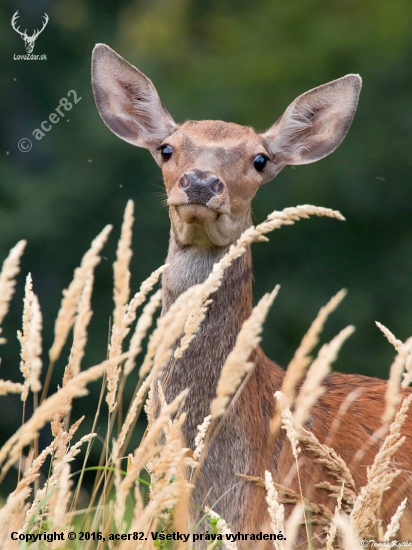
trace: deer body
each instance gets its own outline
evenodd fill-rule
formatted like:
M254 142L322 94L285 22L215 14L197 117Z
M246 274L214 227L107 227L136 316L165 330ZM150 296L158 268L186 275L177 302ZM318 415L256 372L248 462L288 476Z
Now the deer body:
M310 91L295 100L276 123L261 135L250 128L220 121L190 121L178 126L164 107L151 81L105 45L97 45L93 56L93 84L96 102L103 120L115 134L132 144L148 148L161 167L167 192L171 229L168 257L169 267L163 276L163 314L188 287L206 280L214 265L251 223L251 201L261 185L272 179L286 164L305 164L323 158L339 145L349 129L357 104L361 81L357 75L350 75ZM269 529L265 490L259 485L238 477L239 473L262 478L266 469L271 471L275 481L299 493L295 462L283 430L271 437L269 423L275 412L274 392L280 389L285 373L258 348L252 357L254 368L226 412L218 432L211 435L194 493L194 500L198 507L207 504L224 517L234 532L253 533ZM184 432L187 446L193 448L198 426L209 413L223 364L233 347L241 327L252 311L252 269L251 254L249 250L225 272L223 281L194 340L167 376L164 391L168 403L188 386ZM380 426L386 384L379 379L333 373L324 381L327 391L314 408L307 426L321 442L326 441L349 464L365 442ZM301 482L305 498L323 504L333 512L336 502L327 491L314 487L321 481L335 482L303 449L300 461ZM393 501L388 505L385 520L389 521L400 501L408 495L408 508L403 517L402 536L412 534L412 492L406 471L395 479L392 486ZM352 472L357 489L366 484L366 466L371 464L379 446L375 444L368 449L361 463ZM409 437L397 453L397 460L406 470L412 461L412 443ZM341 418L339 410L349 393L360 386L363 390ZM270 548L273 544L244 542L239 548ZM314 513L312 533L325 531L321 523L318 527ZM338 416L340 420L338 431L331 431L333 422Z

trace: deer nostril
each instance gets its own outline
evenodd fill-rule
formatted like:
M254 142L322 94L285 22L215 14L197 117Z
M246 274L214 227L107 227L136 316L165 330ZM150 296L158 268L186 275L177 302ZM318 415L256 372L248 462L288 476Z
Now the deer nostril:
M213 193L217 195L221 193L223 188L223 185L221 181L220 180L216 180L211 186L211 189Z
M180 187L183 189L187 189L190 187L191 183L189 179L188 179L186 175L184 175L180 178L179 183Z

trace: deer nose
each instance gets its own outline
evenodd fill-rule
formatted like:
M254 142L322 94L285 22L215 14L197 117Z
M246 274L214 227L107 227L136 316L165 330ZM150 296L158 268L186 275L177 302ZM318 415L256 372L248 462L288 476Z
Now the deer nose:
M224 185L218 176L210 172L205 172L195 169L196 170L189 171L182 175L179 181L180 188L186 193L190 204L199 204L206 205L210 199L220 194L223 190Z

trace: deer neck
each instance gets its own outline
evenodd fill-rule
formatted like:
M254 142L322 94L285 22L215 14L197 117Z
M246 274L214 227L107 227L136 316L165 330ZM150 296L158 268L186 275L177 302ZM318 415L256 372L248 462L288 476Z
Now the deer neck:
M243 512L240 503L255 500L254 487L235 476L238 472L263 477L265 469L269 469L273 459L273 446L270 442L269 424L274 412L274 391L280 388L284 374L281 368L270 362L259 347L251 359L256 364L246 382L238 392L215 428L206 449L203 453L201 481L197 478L193 498L200 508L206 501L232 524L244 527L250 519L242 516ZM210 405L216 394L216 389L225 360L233 348L242 325L252 312L252 271L251 252L249 248L225 272L221 285L214 295L202 324L190 346L176 363L171 365L163 376L163 389L167 402L171 402L184 388L190 388L184 406L186 417L183 427L185 442L189 448L194 449L198 427L210 413ZM203 282L212 270L214 264L222 258L228 249L215 249L203 250L193 247L183 247L178 244L172 233L167 261L170 265L163 275L163 314L167 311L180 294L192 285ZM222 457L231 457L226 462Z
M168 268L162 278L163 300L162 314L166 313L172 304L181 294L194 285L204 282L211 272L214 266L228 251L229 247L204 249L194 246L181 246L171 237L167 259ZM252 273L251 252L249 246L247 251L230 266L225 272L220 289L212 295L214 307L210 306L205 325L210 325L211 321L217 321L216 316L224 313L226 307L231 307L231 315L226 320L239 329L245 319L250 316L252 309ZM222 339L226 336L222 333Z
M244 321L250 316L252 309L252 272L251 253L249 248L243 256L235 260L225 273L220 288L214 293L205 318L194 340L181 358L165 376L167 380L164 390L168 403L180 392L188 386L189 392L185 407L187 414L184 431L188 444L192 444L197 432L197 426L210 412L210 403L216 394L216 388L224 362L235 344L236 338ZM215 248L205 249L194 246L181 246L176 240L172 231L167 260L169 266L162 278L163 296L163 315L180 294L195 284L203 282L211 272L214 264L222 258L229 248ZM245 228L251 223L249 218Z

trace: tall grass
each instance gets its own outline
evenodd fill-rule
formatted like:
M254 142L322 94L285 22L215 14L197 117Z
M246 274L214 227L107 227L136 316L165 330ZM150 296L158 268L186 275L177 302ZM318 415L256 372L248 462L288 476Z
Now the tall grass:
M0 380L0 395L11 393L22 400L22 425L0 449L1 483L18 469L17 486L0 505L0 549L46 548L119 549L192 548L193 542L153 541L150 532L194 534L199 527L189 524L193 473L200 467L208 435L215 419L223 414L252 366L249 357L258 344L263 322L278 290L264 296L245 323L223 368L215 399L211 402L211 413L199 427L194 449L186 448L183 436L185 390L168 404L157 380L168 364L180 358L195 336L226 270L254 241L264 241L266 233L312 215L324 215L341 219L341 214L327 209L305 206L272 213L263 224L248 229L215 267L206 282L185 291L151 330L154 317L161 303L161 290L155 290L165 266L155 271L131 298L129 267L132 251L133 204L128 202L114 265L114 308L106 361L88 368L83 365L89 325L92 319L91 302L95 268L100 261L100 253L112 228L107 226L92 243L63 296L56 323L47 372L42 372L42 316L31 275L27 277L22 315L22 328L18 335L21 347L21 375L16 365L15 380ZM381 493L391 482L397 471L389 463L402 442L400 432L411 398L404 400L399 409L401 375L405 368L403 386L408 385L412 372L411 339L403 344L381 325L382 330L397 351L388 386L383 423L392 422L388 434L368 471L368 483L362 488L356 488L349 468L334 450L321 443L304 426L311 409L324 390L322 383L343 342L353 330L350 326L321 348L314 360L310 356L319 339L326 318L344 296L342 291L321 310L291 361L283 386L276 396L278 407L271 424L272 430L284 429L291 443L298 475L300 446L304 446L337 482L324 485L337 500L334 513L311 502L311 510L324 518L324 548L360 548L360 539L374 535L379 518L379 500ZM283 531L286 541L273 543L275 548L293 549L301 523L310 524L303 488L296 496L274 483L271 472L266 472L265 478L250 478L250 483L261 483L266 489L270 524L274 532ZM25 242L21 241L11 251L0 274L0 330L10 306ZM101 379L100 399L96 400L92 431L79 438L77 434L84 417L72 418L72 403L75 398L88 394L87 384ZM221 537L208 543L209 549L220 546L234 549L238 545L230 537L231 527L211 509L204 508L204 530ZM105 400L108 408L108 425L100 463L91 463L90 451ZM150 424L137 448L130 449L129 439L146 400ZM58 389L50 391L51 374L70 335L71 341L70 353ZM406 502L402 500L389 525L379 524L384 540L395 538ZM125 386L132 374L136 390L124 419L119 424L119 403L123 403ZM38 433L48 425L52 443L42 448ZM44 533L64 534L64 541L44 541ZM85 476L91 469L95 476L93 490L84 485ZM26 400L31 393L34 399L34 412L27 419ZM296 502L295 511L286 519L283 502ZM73 459L82 459L81 472L72 472ZM161 404L153 416L153 388ZM79 541L81 531L95 534ZM149 487L142 475L144 469L150 477ZM110 535L124 535L124 539L110 540ZM76 540L69 541L69 532L76 533ZM348 396L345 406L356 396ZM299 392L295 389L303 379Z

